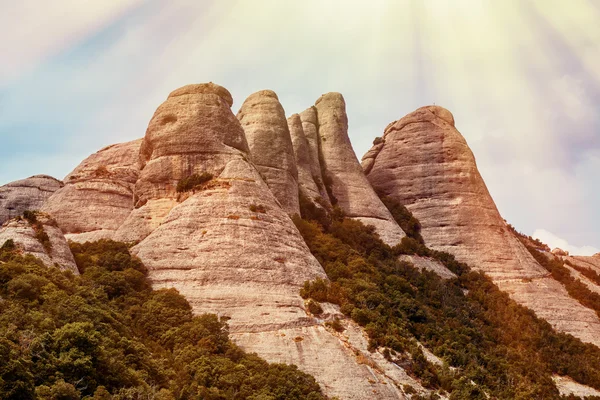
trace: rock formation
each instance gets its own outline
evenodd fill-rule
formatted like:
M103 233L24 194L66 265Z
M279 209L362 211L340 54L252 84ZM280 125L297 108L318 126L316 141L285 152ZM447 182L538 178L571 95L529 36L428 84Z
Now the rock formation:
M63 186L62 182L50 176L44 175L36 175L28 178L9 183L0 187L0 225L12 218L20 215L27 210L37 210L41 208L44 203L52 194Z
M44 213L35 212L30 214L35 220L31 220L21 217L17 217L4 223L0 230L0 247L10 240L11 240L18 249L24 253L33 255L42 261L48 267L56 266L63 270L67 270L77 274L79 273L72 254L65 238L54 220Z
M320 168L317 176L315 173L315 163L311 153L311 149L308 141L304 133L302 122L298 114L294 114L288 118L288 125L292 141L298 172L298 181L299 191L307 200L317 201L317 205L320 203L330 206L326 200L322 197L320 189L314 178L320 179Z
M383 241L391 245L398 244L405 234L395 221L389 211L381 201L367 180L352 148L348 135L348 120L345 107L345 101L340 93L327 93L319 98L315 104L318 122L318 132L321 167L323 168L325 184L330 185L331 191L337 203L348 217L362 221L365 225L373 225L376 229ZM334 199L329 199L334 203Z
M311 165L311 174L319 190L320 196L323 200L326 207L331 207L331 203L323 180L322 171L320 160L318 129L318 123L316 109L313 105L301 113L299 113L304 134L306 138L308 146Z
M419 109L388 125L382 139L376 141L371 150L363 157L362 164L369 180L376 190L395 199L407 207L422 224L421 234L429 247L454 254L459 260L487 273L497 284L517 301L535 311L537 315L545 319L558 329L590 342L600 344L600 321L594 312L569 297L563 286L549 277L548 272L538 264L510 230L498 211L477 168L475 159L465 140L455 127L453 115L442 107L428 106Z
M561 249L559 248L555 248L552 250L552 254L559 256L568 256L569 254L569 252Z
M112 238L114 234L133 209L134 201L133 188L139 173L138 162L141 139L130 142L112 145L104 148L88 157L65 178L65 185L53 194L41 209L50 214L56 220L68 239L82 242L97 240L103 238Z
M285 211L291 215L300 213L298 195L298 175L292 142L284 110L274 92L269 90L262 90L249 96L242 105L237 116L244 130L250 153L250 158Z

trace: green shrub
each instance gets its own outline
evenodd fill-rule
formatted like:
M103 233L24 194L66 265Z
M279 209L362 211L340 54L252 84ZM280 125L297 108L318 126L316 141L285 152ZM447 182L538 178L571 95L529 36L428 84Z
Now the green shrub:
M319 315L323 313L323 310L321 306L318 302L311 299L307 303L307 307L309 312L314 315Z
M345 329L339 318L336 317L334 320L326 322L326 324L325 325L330 327L336 331L337 332L343 332Z
M380 196L381 200L390 212L395 220L409 237L418 241L419 243L424 244L424 241L420 233L421 229L420 223L404 205L392 198L387 196Z
M27 210L26 209L23 213L23 217L32 224L33 224L37 222L37 216L35 211Z
M193 174L185 178L181 179L178 183L176 188L177 192L185 192L190 191L203 184L213 179L213 175L210 173L204 172L200 174Z

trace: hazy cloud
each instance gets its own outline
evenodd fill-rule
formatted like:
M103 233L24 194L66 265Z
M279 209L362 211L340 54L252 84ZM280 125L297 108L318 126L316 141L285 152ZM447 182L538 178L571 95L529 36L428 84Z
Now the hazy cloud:
M558 248L567 251L572 255L577 255L590 256L600 252L600 249L590 246L583 246L579 247L569 244L566 240L562 239L554 234L550 232L543 229L536 229L532 236L540 240L544 243L548 245L551 249Z

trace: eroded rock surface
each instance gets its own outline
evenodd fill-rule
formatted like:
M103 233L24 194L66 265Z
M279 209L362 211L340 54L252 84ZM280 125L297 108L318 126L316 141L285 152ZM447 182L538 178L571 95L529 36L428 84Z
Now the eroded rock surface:
M12 240L18 249L24 253L33 255L38 258L47 266L56 266L63 270L67 270L77 274L79 273L74 259L67 242L61 231L54 220L48 214L35 212L36 221L30 221L22 217L15 218L4 223L0 229L0 247L8 240Z
M11 218L22 215L25 210L39 210L47 199L55 192L64 186L62 182L48 175L36 175L31 177L9 183L0 187L0 225Z
M285 211L291 215L300 213L298 195L298 172L291 138L284 110L274 92L269 90L262 90L251 95L245 100L240 109L237 116L244 130L250 153L250 158L256 166L267 184Z
M538 264L510 230L500 215L477 168L475 159L464 138L454 126L454 118L449 111L437 106L422 107L385 128L384 135L363 158L363 166L371 183L376 190L395 199L407 207L422 224L421 234L429 247L454 254L459 260L487 273L497 284L517 301L530 308L560 331L571 333L585 341L600 344L600 321L594 312L569 297L564 287L549 277L549 273Z
M70 240L81 241L92 241L104 238L111 238L133 209L134 203L134 196L133 189L139 174L139 152L141 140L134 141L108 146L89 156L65 178L65 185L51 196L42 207L43 211L51 214L65 234Z
M330 181L331 190L339 205L348 217L359 220L368 225L373 225L384 242L391 245L398 244L405 234L395 221L389 211L381 201L366 178L353 150L348 135L348 120L345 107L345 101L340 93L327 93L319 98L315 104L318 122L319 149L321 157L322 166L325 172L324 180Z
M319 190L320 195L327 207L331 207L331 203L323 179L320 158L318 128L318 124L316 108L313 105L299 114L301 121L304 134L308 143L309 157L311 163L310 168L313 179Z
M288 118L288 124L294 150L298 173L298 179L299 191L305 198L315 202L315 198L319 202L325 204L319 188L315 180L316 176L318 180L320 176L320 169L317 177L314 172L314 162L309 143L304 133L302 122L298 114L294 114Z

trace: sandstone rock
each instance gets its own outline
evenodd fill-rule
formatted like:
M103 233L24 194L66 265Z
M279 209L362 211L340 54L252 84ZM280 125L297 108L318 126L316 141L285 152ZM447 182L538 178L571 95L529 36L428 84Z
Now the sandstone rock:
M475 159L465 140L454 126L454 120L450 112L440 107L431 106L421 108L388 126L384 133L383 142L375 145L363 158L363 164L369 171L366 176L376 190L395 199L407 207L422 224L421 234L429 247L454 254L458 259L484 271L495 279L543 277L548 273L538 264L508 228L498 211L477 168Z
M352 148L348 135L348 120L345 108L345 101L340 93L327 93L319 98L315 104L318 121L319 146L322 165L326 175L322 178L331 182L331 191L337 200L337 204L344 210L347 216L361 221L367 225L374 225L383 241L391 245L398 244L405 234L395 221L385 206L381 201L367 180Z
M398 257L401 261L408 262L412 264L417 268L421 270L425 270L429 271L434 272L444 279L449 279L456 278L456 275L445 267L443 264L436 260L426 257L422 257L414 255L402 255Z
M429 247L454 254L459 260L487 273L501 289L509 293L514 300L530 308L560 331L570 333L583 340L600 345L600 321L595 313L570 297L562 285L549 277L549 273L538 264L510 230L500 215L477 169L474 157L465 140L454 126L454 119L449 111L435 105L422 108L387 126L381 143L376 143L363 159L363 167L368 171L367 176L375 189L405 205L422 224L421 234Z
M135 189L137 198L136 206L140 207L151 199L167 198L176 199L178 195L176 188L180 180L195 174L209 173L215 176L219 175L232 154L238 155L249 151L244 135L239 136L239 123L230 110L231 96L225 88L209 83L210 84L189 85L172 92L164 103L159 106L149 124L140 151L142 170Z
M139 174L138 159L141 139L129 142L112 145L104 148L88 157L65 178L65 186L54 193L43 206L42 210L52 215L69 239L78 241L97 240L103 238L111 238L115 232L127 217L133 208L134 195L133 188Z
M44 175L36 175L25 179L16 181L0 186L0 225L11 218L21 215L26 210L37 210L41 208L44 203L52 194L63 186L62 182L50 176Z
M54 220L48 215L44 213L36 212L36 222L32 222L22 217L18 217L8 221L0 228L0 247L8 240L13 240L18 249L24 253L30 254L38 258L49 267L56 266L63 270L67 270L77 274L79 273L72 254L65 238ZM43 234L47 235L44 241Z
M315 181L313 170L314 161L311 155L310 147L303 130L302 122L298 114L294 114L288 118L288 126L292 140L298 173L298 183L300 193L307 199L311 200L318 205L325 201L322 197L319 187ZM318 202L314 201L318 198Z
M231 317L232 330L259 331L277 326L301 324L305 317L299 291L304 281L326 276L321 267L311 254L289 217L281 208L253 166L238 156L229 162L221 175L216 178L214 186L198 192L172 209L162 224L132 250L141 258L150 270L150 276L157 287L174 286L188 299L196 311L213 312ZM252 211L250 206L260 203L265 212Z
M555 248L552 250L552 254L559 256L568 256L569 254L569 252L567 251L565 251L559 248Z
M323 179L320 158L317 115L315 106L313 106L300 113L300 117L304 134L308 143L309 155L311 164L310 168L313 179L319 190L320 195L323 200L326 207L330 208L331 204Z
M269 187L286 212L291 215L300 213L298 195L298 175L292 142L284 110L275 93L269 90L262 90L251 95L245 100L237 115L245 133L249 148L251 160L256 166Z
M576 382L572 379L566 376L553 375L552 378L556 386L559 391L560 395L567 397L572 395L580 398L584 398L593 396L600 397L600 391L593 388Z

